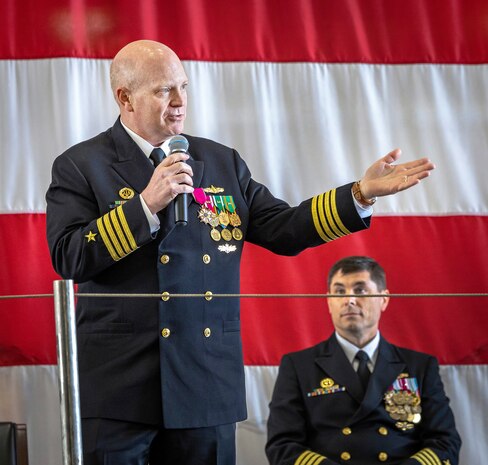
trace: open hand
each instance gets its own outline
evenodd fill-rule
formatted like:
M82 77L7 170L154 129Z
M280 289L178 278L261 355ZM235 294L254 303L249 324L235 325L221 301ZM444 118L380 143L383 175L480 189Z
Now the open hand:
M407 189L420 183L421 180L429 176L431 171L435 169L435 165L427 158L423 158L400 164L394 165L393 163L399 159L401 153L401 149L395 149L377 161L367 169L360 183L361 191L365 198L370 199L374 197L391 195Z

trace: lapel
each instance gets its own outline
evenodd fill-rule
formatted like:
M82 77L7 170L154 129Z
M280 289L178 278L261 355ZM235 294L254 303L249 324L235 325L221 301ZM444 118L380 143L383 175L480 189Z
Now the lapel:
M346 387L346 391L360 404L362 397L362 387L358 377L352 366L338 342L334 334L329 339L325 341L323 351L315 360L316 364L331 378L334 380L335 384Z
M371 375L368 387L360 406L352 418L352 422L359 421L376 409L383 400L384 394L388 388L395 380L400 373L405 370L406 366L405 362L400 358L398 353L393 346L382 337L380 339L378 356L373 373Z
M151 163L137 145L130 137L124 129L118 119L112 128L112 133L117 159L113 162L112 167L139 195L147 185L152 175L154 168Z

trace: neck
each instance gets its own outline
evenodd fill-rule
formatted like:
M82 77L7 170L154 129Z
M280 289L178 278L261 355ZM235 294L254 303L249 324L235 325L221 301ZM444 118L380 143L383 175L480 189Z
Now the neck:
M343 334L339 333L342 337L352 344L359 348L363 348L364 347L373 340L376 335L376 333L372 334L363 334L349 333Z

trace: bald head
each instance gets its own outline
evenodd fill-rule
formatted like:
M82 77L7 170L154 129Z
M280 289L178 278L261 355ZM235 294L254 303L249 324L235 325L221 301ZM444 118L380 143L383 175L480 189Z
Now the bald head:
M120 111L120 117L123 124L156 147L172 135L179 134L183 131L186 114L187 97L186 89L189 82L182 64L175 52L165 45L158 42L147 40L140 40L128 44L119 51L113 60L110 71L110 77L112 90Z
M164 63L170 66L177 64L181 66L181 62L175 52L165 45L156 41L146 40L139 40L130 43L125 46L117 53L112 62L110 70L110 76L111 88L115 95L117 88L124 87L130 90L135 90L149 77L152 70Z

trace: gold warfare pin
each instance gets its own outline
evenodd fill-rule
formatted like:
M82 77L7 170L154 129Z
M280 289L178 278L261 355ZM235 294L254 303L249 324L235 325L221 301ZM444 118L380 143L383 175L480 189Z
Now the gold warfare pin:
M134 190L128 187L125 187L119 190L119 195L122 199L127 200L128 200L134 197Z

